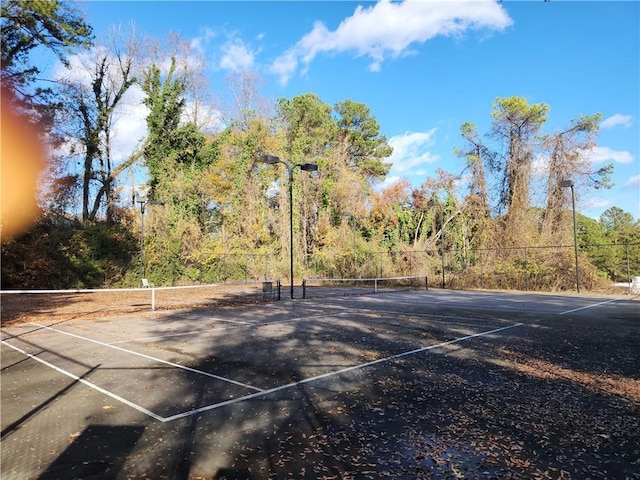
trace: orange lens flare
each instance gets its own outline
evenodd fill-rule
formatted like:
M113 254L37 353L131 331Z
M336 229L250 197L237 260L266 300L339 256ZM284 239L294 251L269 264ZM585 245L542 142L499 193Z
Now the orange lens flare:
M11 94L3 89L2 94L0 133L0 186L0 236L3 241L13 238L28 229L39 213L37 198L38 179L43 168L45 160L45 150L35 128L21 115L14 111L8 98Z

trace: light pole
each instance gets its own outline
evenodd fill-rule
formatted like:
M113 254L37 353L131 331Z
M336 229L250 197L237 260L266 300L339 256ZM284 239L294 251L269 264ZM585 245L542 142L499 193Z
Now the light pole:
M144 216L146 209L146 205L164 205L163 202L154 201L150 201L146 199L139 198L135 201L140 204L141 218L141 237L140 241L141 261L141 278L144 278L145 274L144 251Z
M442 278L442 283L441 283L443 290L445 287L445 261L444 238L444 208L440 204L440 203L434 200L429 200L426 205L435 207L440 206L441 226L441 256Z
M298 164L290 164L280 159L279 157L270 155L263 155L258 158L260 162L272 165L279 163L283 164L287 168L288 178L289 206L290 240L290 298L294 299L294 268L293 249L294 245L293 234L293 170L297 167L304 171L318 171L318 165L310 163Z
M572 203L573 225L574 244L575 262L575 267L576 285L577 293L580 293L579 278L578 246L577 241L576 213L575 210L574 184L572 180L562 180L559 185L564 188L569 187L571 190Z

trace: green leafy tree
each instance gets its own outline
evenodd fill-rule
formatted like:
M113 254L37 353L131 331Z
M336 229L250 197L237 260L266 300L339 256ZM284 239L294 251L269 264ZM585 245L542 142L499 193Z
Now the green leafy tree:
M311 180L308 174L300 175L299 169L294 170L293 196L297 199L294 203L294 230L298 245L293 248L305 253L295 257L307 260L318 243L318 235L321 212L315 206L320 195L329 195L326 189L328 185L323 180L333 170L330 166L331 144L335 136L335 123L331 116L332 109L315 94L308 93L289 99L280 99L276 105L276 117L279 133L282 137L282 158L290 164L314 163L319 165L319 180ZM288 211L288 179L284 168L278 169L279 181L278 209L282 212ZM288 252L288 220L284 215L280 215L278 225L275 230L280 241L280 252Z
M185 105L184 96L185 86L184 79L174 78L176 62L172 57L170 69L164 78L160 69L157 65L150 66L143 75L141 87L147 95L143 102L148 107L150 112L147 117L148 138L144 150L144 160L149 172L150 199L155 199L158 186L166 176L167 172L179 155L183 155L184 151L176 152L175 143L184 143L178 132L180 117Z
M609 277L611 276L611 267L615 262L615 247L609 244L609 240L606 235L605 229L602 222L579 214L577 219L578 233L577 237L579 246L579 251L586 256L593 265L600 271L604 273Z
M268 120L259 116L248 122L226 132L221 138L219 158L210 170L213 183L210 191L215 197L215 203L224 208L225 233L226 246L236 251L244 251L264 248L269 242L268 236L269 228L267 224L270 219L267 213L268 203L264 198L268 184L281 170L256 165L256 159L266 151L278 151L281 147L272 136ZM287 205L281 208L289 209Z
M181 119L185 107L186 71L176 72L176 61L173 57L169 69L165 74L157 65L151 65L143 74L142 89L147 95L144 101L150 112L147 118L148 136L143 152L145 164L149 172L148 184L150 188L148 199L164 203L164 207L158 209L150 226L149 248L145 249L145 261L150 268L149 277L162 282L179 277L193 265L203 261L203 242L215 216L215 207L212 203L212 193L207 183L209 170L220 158L220 145L210 140L192 122L182 123Z
M342 156L347 166L358 170L360 174L367 179L382 180L388 173L391 165L383 161L392 154L392 148L388 145L386 137L380 134L380 127L376 119L365 104L348 100L336 104L334 109L338 117L336 123L337 130L335 143L338 154Z
M628 241L633 234L633 216L629 213L624 211L618 207L611 207L601 214L600 219L606 234L610 241L617 243L620 241Z
M56 110L60 108L60 102L56 97L55 89L50 86L44 86L41 66L33 61L31 55L36 49L44 48L55 54L62 63L68 66L67 55L77 49L89 48L93 43L92 28L86 23L72 3L53 0L34 1L30 0L5 0L0 5L0 23L2 32L0 54L1 73L0 78L4 87L9 87L15 94L23 108L30 113L41 128L48 128L52 126Z
M633 217L630 213L624 211L618 207L610 207L600 216L599 229L602 247L588 250L594 259L594 263L612 279L626 278L628 268L632 277L640 273L640 222L634 222ZM594 229L590 228L588 232Z
M297 163L317 157L322 157L326 152L327 148L334 136L335 125L331 117L331 107L323 102L316 94L307 93L290 99L281 99L277 102L276 110L280 120L285 140L286 152L290 160Z
M47 288L52 289L71 288L93 288L120 285L133 256L137 249L137 243L131 218L128 212L118 211L118 221L110 225L103 222L85 225L77 221L57 222L53 217L47 216L40 219L29 232L2 245L2 288Z

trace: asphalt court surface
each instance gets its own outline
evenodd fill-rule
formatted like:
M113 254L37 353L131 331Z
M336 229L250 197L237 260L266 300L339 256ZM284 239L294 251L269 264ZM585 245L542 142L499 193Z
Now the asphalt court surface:
M334 380L384 362L392 362L403 357L424 354L433 349L444 348L482 336L509 335L509 331L550 316L554 317L613 303L617 299L519 293L463 292L437 290L344 297L267 304L219 311L159 312L141 317L126 317L59 321L54 324L32 323L2 328L2 370L22 361L35 361L59 375L65 375L156 420L167 422L309 383Z

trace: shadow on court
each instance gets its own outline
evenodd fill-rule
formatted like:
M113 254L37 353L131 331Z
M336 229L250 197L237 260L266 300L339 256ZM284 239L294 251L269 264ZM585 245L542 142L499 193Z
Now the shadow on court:
M54 480L67 478L112 480L118 478L119 473L127 458L136 445L144 430L143 426L125 426L91 425L78 435L74 437L68 447L46 470L37 480Z
M579 299L586 308L570 313L572 299L548 296L508 296L492 306L492 297L469 294L447 302L433 293L372 296L337 300L283 302L274 306L240 306L224 310L165 313L148 333L150 340L129 346L180 363L188 361L189 367L256 386L263 390L212 408L207 402L217 384L203 380L169 386L161 370L155 371L145 406L155 412L194 412L170 421L158 421L81 385L61 390L54 398L46 387L58 375L2 346L3 364L13 365L2 373L2 426L11 425L12 433L2 449L2 478L168 479L375 478L415 479L428 478L561 478L640 479L640 324L637 300L622 300L591 307L602 300ZM142 382L140 369L118 370L119 380L108 388L124 392ZM230 321L218 335L189 337L190 331L214 317ZM99 325L80 324L82 334L95 333ZM440 346L400 356L423 345ZM472 336L503 326L513 326L495 333ZM125 331L129 320L123 318L116 324Z

